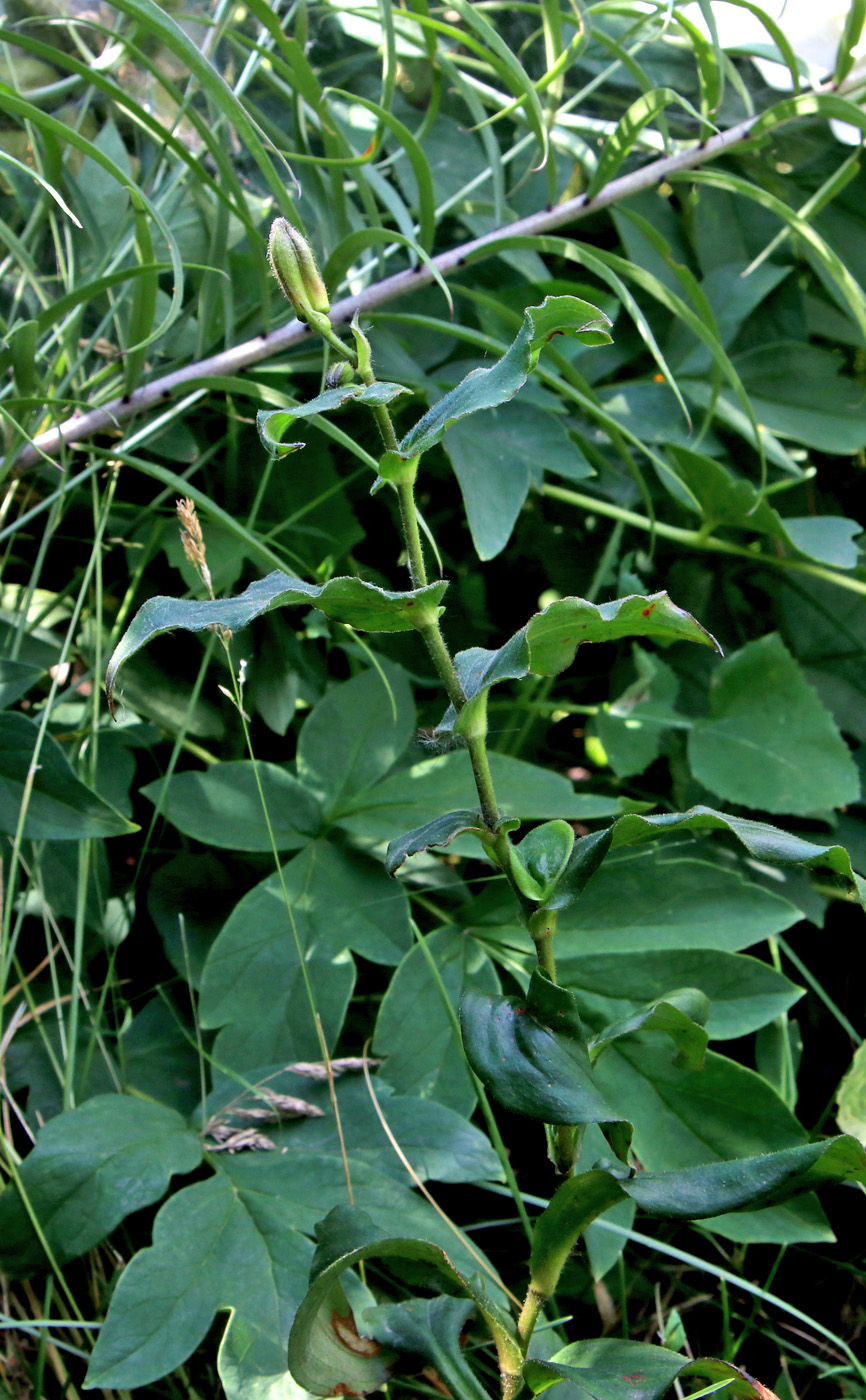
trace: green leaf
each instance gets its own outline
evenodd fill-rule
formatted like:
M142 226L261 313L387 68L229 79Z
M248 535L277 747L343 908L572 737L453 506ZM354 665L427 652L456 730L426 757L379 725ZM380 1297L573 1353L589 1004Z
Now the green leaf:
M626 951L569 956L566 943L557 938L557 970L559 983L574 990L582 1017L591 1027L604 1026L619 1017L629 1015L649 999L661 999L677 981L700 990L711 1004L705 1024L710 1040L738 1038L754 1032L786 1014L801 996L803 991L766 963L738 953L686 947L656 952Z
M679 479L685 484L698 507L708 530L724 525L764 535L780 541L793 553L846 569L857 566L858 552L852 538L862 532L862 526L855 521L831 515L808 517L783 518L747 479L733 476L722 464L707 456L684 447L671 445L668 449ZM686 504L678 494L679 504Z
M449 427L444 443L459 483L475 550L482 561L498 556L508 543L531 486L541 487L543 472L552 471L576 481L593 475L592 469L575 448L564 425L552 413L522 400L489 410L483 418L467 417Z
M594 726L616 776L624 777L642 773L659 755L664 731L683 722L674 707L680 684L676 673L655 655L636 645L631 652L639 676L616 700L599 712Z
M696 721L689 735L689 757L694 777L706 787L728 800L767 811L806 815L855 801L860 795L859 775L852 757L833 720L777 634L770 634L743 647L720 663L711 678L709 717Z
M407 457L425 452L439 441L450 424L472 413L499 406L514 397L535 365L543 346L552 336L562 334L576 338L586 344L597 345L610 343L611 338L604 328L610 324L606 314L576 297L546 297L540 306L526 308L522 329L503 358L491 368L474 370L454 389L442 397L400 442L399 451Z
M321 812L315 799L304 786L278 765L264 762L231 761L214 765L202 772L184 772L149 784L140 790L179 831L213 847L246 851L272 851L271 832L278 851L302 847L321 821ZM266 823L263 801L267 808L270 824Z
M500 1104L511 1110L548 1123L571 1124L622 1122L622 1116L610 1108L594 1079L573 994L551 982L535 970L527 999L466 993L461 1000L460 1019L464 1048L471 1067Z
M222 1346L244 1353L244 1370L250 1378L285 1371L284 1335L281 1316L287 1301L298 1303L312 1247L292 1226L292 1212L260 1195L253 1201L235 1189L229 1177L222 1172L171 1197L156 1218L152 1246L138 1252L123 1271L94 1349L86 1382L87 1386L129 1388L148 1385L182 1364L204 1337L218 1310L230 1309L232 1314ZM242 1344L232 1340L236 1328Z
M624 1386L628 1387L629 1400L660 1400L679 1377L706 1384L725 1382L720 1391L722 1395L753 1400L761 1400L768 1392L729 1363L707 1358L687 1362L681 1354L654 1345L606 1338L574 1343L559 1351L551 1361L528 1361L524 1374L527 1382L536 1395L564 1380L571 1383L571 1390L583 1400L623 1400Z
M472 1299L463 1300L441 1295L433 1298L414 1299L398 1304L388 1304L366 1309L362 1316L363 1331L384 1346L421 1356L431 1364L455 1400L489 1400L489 1396L472 1372L464 1358L460 1343L462 1329L476 1308Z
M678 1050L672 1063L677 1068L685 1070L701 1070L709 1037L704 1028L710 1009L709 999L700 991L694 988L685 988L665 994L665 998L609 1024L587 1044L593 1065L605 1048L616 1040L640 1030L657 1030L666 1033Z
M421 589L394 593L354 577L332 579L320 587L277 571L250 584L237 598L199 601L157 596L146 602L138 612L111 657L106 674L106 691L111 701L119 667L151 639L179 627L192 632L221 627L232 633L242 629L257 617L277 607L304 604L318 608L333 620L345 622L361 630L387 632L412 630L415 625L411 609L437 607L448 583L442 579Z
M839 1087L837 1099L837 1120L841 1129L857 1138L862 1144L866 1145L866 1050L862 1044L855 1052L850 1066Z
M478 809L450 812L390 842L385 857L385 869L393 876L408 856L427 850L430 846L443 847L448 846L458 834L483 829Z
M323 801L330 820L338 820L356 794L364 793L389 770L409 743L415 729L415 710L411 689L405 672L393 665L380 663L328 692L305 721L298 744L297 767L300 780Z
M105 1238L127 1215L159 1200L166 1192L172 1175L194 1171L201 1161L201 1143L177 1112L162 1105L117 1094L93 1097L78 1108L61 1113L41 1128L36 1145L19 1169L20 1183L58 1264L77 1258ZM46 1268L46 1259L28 1213L15 1185L8 1185L0 1195L0 1260L5 1271L14 1276L28 1275Z
M451 1007L455 1009L466 989L491 994L499 991L498 976L484 948L457 929L445 928L428 935L425 941L430 962L420 946L414 947L398 968L384 996L377 1019L373 1049L374 1055L388 1057L379 1075L400 1094L433 1099L468 1117L476 1103L475 1089L452 1018L443 1002L440 980ZM433 975L431 962L439 979Z
M44 674L44 667L3 657L0 661L0 709L5 709L27 692Z
M348 948L374 962L395 965L410 946L408 903L404 888L390 880L381 866L364 856L323 841L313 841L283 869L256 885L234 908L208 954L201 982L201 1023L208 1028L222 1027L214 1052L218 1062L246 1072L252 1066L315 1058L321 1054L300 960L302 955L329 1044L335 1043L356 977Z
M370 386L354 383L325 391L309 402L287 409L258 411L256 422L261 443L271 456L281 456L303 447L304 443L284 442L283 438L296 420L313 417L321 413L330 412L351 401L365 404L369 407L387 405L403 394L410 392L403 385L380 381Z
M537 827L513 848L513 873L522 892L528 898L545 905L554 892L568 865L574 845L574 830L568 822L560 819L547 822Z
M395 831L414 829L435 821L444 810L471 810L478 799L466 750L426 760L395 772L381 782L355 796L341 808L338 818L340 825L354 835L376 842L389 842ZM500 807L505 816L537 821L557 817L569 820L583 820L618 815L624 807L618 798L575 792L571 781L552 770L495 752L490 754L491 771Z
M455 664L467 699L472 699L494 684L509 679L520 679L529 674L555 675L571 666L579 645L588 642L612 642L628 636L658 636L677 641L694 641L721 651L718 643L695 619L672 603L665 592L650 595L634 595L599 606L577 597L560 598L532 618L527 625L496 650L472 648L456 654ZM451 706L436 732L453 730L454 714Z
M629 813L614 825L612 849L656 839L664 832L701 829L726 829L742 843L754 859L771 863L801 865L806 867L825 866L853 881L862 903L866 898L866 882L853 870L848 852L841 846L821 846L768 824L747 818L729 816L704 806L696 806L683 813L669 813L646 817Z
M28 798L22 835L33 840L70 841L131 834L140 828L130 822L76 777L60 745L48 733L44 734L37 759L35 757L38 727L21 713L2 713L0 717L0 830L9 833L17 832L25 794Z
M318 1245L311 1268L309 1292L298 1310L289 1339L289 1366L296 1381L315 1394L333 1394L341 1385L360 1395L378 1388L387 1379L393 1354L360 1344L352 1313L340 1280L344 1272L367 1258L405 1260L431 1266L463 1291L469 1291L483 1315L490 1316L492 1328L507 1335L502 1314L483 1297L479 1290L467 1282L444 1249L426 1239L388 1236L364 1211L354 1206L333 1209L317 1228Z
M682 1073L671 1065L669 1048L653 1036L640 1034L617 1041L596 1064L595 1073L602 1092L634 1125L634 1152L648 1173L678 1171L739 1158L764 1157L777 1151L808 1146L805 1132L775 1090L760 1075L710 1050L701 1073ZM826 1217L811 1197L742 1214L728 1213L725 1204L719 1204L712 1223L713 1231L733 1240L785 1243L830 1239Z
M797 907L789 900L744 879L739 871L724 868L683 852L648 848L607 859L583 892L577 909L560 914L556 938L557 960L598 955L600 947L612 954L700 949L717 949L736 952L786 930L803 917ZM621 829L618 823L612 828L615 846ZM631 828L637 836L642 828Z
M395 1095L390 1085L377 1075L373 1082L375 1098L398 1143L421 1179L452 1183L502 1180L502 1167L485 1134L455 1110L431 1098ZM406 1185L406 1169L383 1132L366 1084L361 1075L343 1076L336 1085L342 1137L351 1164L362 1162ZM317 1086L289 1075L285 1091L299 1094L323 1108L324 1116L307 1118L283 1129L268 1130L278 1145L302 1146L311 1153L326 1153L342 1163L341 1146L327 1084ZM268 1083L281 1091L284 1086L276 1079Z
M586 642L608 642L631 636L658 636L677 641L693 641L720 651L719 644L693 617L673 604L665 591L647 596L636 595L599 605L577 598L563 598L553 603L530 620L525 630L529 653L528 669L538 675L556 675L572 664L578 646Z

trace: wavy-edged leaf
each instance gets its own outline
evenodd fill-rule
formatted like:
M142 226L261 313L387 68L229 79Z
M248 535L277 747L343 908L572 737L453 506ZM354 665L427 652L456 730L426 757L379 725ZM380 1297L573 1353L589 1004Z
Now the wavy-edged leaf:
M610 1107L594 1080L574 996L535 971L526 1000L511 996L488 996L477 993L465 993L460 1003L460 1019L464 1048L471 1067L499 1103L510 1110L544 1122L571 1125L591 1123L621 1123L623 1118Z
M335 578L323 585L311 584L277 570L251 584L236 598L199 601L157 596L146 602L138 612L111 657L106 674L106 691L111 702L119 668L136 652L153 638L177 628L195 632L211 628L222 628L234 633L264 613L278 607L305 604L319 609L334 620L345 622L361 630L386 632L411 630L415 625L412 611L438 607L448 582L441 580L417 590L391 592L354 577Z
M715 638L689 614L672 603L666 591L650 595L634 595L608 603L598 605L579 598L564 598L556 601L531 619L525 629L529 653L529 670L539 675L556 675L572 664L578 646L586 642L614 641L626 637L656 635L672 640L697 642L721 653L721 648Z
M818 1143L809 1143L772 1153L663 1172L638 1171L629 1174L627 1169L598 1166L567 1179L558 1189L535 1225L531 1263L533 1284L546 1294L551 1293L567 1256L589 1224L616 1202L630 1197L649 1214L671 1219L708 1219L738 1210L759 1210L809 1192L822 1185L851 1181L866 1182L866 1151L856 1139L842 1136Z
M523 385L536 363L544 345L553 335L567 335L590 345L608 344L612 340L605 328L611 324L609 318L597 308L578 298L566 296L548 296L540 306L526 308L521 329L502 359L492 367L476 369L434 405L405 436L398 447L402 455L408 457L424 452L440 441L449 424L468 415L509 401Z
M296 420L310 418L322 413L330 412L351 401L363 403L371 407L386 405L402 394L409 392L403 385L377 380L372 386L353 383L337 388L326 390L308 402L290 409L262 410L257 414L257 428L262 444L271 456L278 456L293 452L302 447L303 443L287 443L283 441L284 435Z
M801 865L808 867L825 866L853 881L861 903L866 907L866 880L853 870L848 852L840 845L822 846L763 822L722 813L701 804L683 813L668 813L650 816L628 814L615 823L613 828L612 849L651 841L668 832L685 830L708 829L726 829L743 844L754 859L771 863Z
M578 647L587 642L611 642L627 637L658 636L672 640L697 642L721 653L721 647L714 637L689 614L672 603L667 592L649 595L635 595L599 605L577 597L561 598L530 619L529 623L498 649L471 648L457 654L454 659L465 695L469 701L500 681L522 678L529 674L556 675L572 664ZM437 733L453 731L456 716L453 707L449 707L437 728Z
M720 1394L742 1400L767 1400L769 1391L730 1363L710 1358L687 1361L681 1354L658 1346L609 1338L574 1343L556 1353L551 1361L529 1360L523 1375L534 1394L540 1394L563 1380L571 1383L571 1388L591 1400L622 1400L627 1386L628 1400L661 1400L677 1379L689 1380L718 1389Z
M35 1147L19 1168L18 1179L54 1257L60 1265L83 1254L107 1236L129 1213L154 1203L165 1194L172 1176L195 1171L201 1160L201 1143L179 1114L164 1105L124 1096L105 1094L90 1099L79 1107L54 1116L40 1131ZM17 1187L9 1184L0 1195L0 1261L4 1270L15 1277L43 1270L46 1258Z
M393 876L408 857L432 847L446 847L460 834L481 830L483 825L479 811L464 809L444 814L423 826L394 839L389 843L385 858L385 869Z

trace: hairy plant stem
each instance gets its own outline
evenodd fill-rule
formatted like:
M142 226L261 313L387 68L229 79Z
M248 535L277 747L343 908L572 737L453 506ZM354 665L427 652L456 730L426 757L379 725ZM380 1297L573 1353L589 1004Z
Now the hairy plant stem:
M414 588L423 588L427 583L427 577L417 513L414 500L414 488L411 482L397 484L402 531L407 553L411 581Z

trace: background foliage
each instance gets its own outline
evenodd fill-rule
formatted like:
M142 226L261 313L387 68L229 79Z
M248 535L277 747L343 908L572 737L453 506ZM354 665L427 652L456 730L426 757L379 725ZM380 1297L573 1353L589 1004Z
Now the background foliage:
M197 503L216 594L235 593L276 567L323 587L336 574L402 588L392 492L369 495L378 456L372 419L359 403L296 425L303 453L269 458L254 428L258 409L290 410L323 388L322 350L285 321L262 251L272 216L281 213L307 229L332 293L366 306L378 379L411 386L391 407L403 432L471 369L499 357L544 295L582 295L614 321L607 349L556 338L516 400L453 425L426 458L418 501L442 557L451 645L497 647L541 607L570 594L597 601L664 588L720 640L725 652L651 640L588 647L565 674L491 692L492 767L502 808L525 822L564 817L581 834L620 814L720 806L742 819L767 819L866 868L863 807L866 575L858 548L866 429L864 174L828 119L863 124L853 59L864 9L853 3L832 84L816 97L780 31L723 50L693 6L497 4L220 4L181 14L142 0L85 10L9 3L2 29L0 159L4 578L0 598L0 829L5 833L0 1052L5 1189L0 1196L4 1385L11 1395L225 1390L232 1399L299 1394L285 1368L288 1325L307 1288L315 1226L348 1189L308 989L332 1056L380 1059L369 1090L351 1058L336 1085L354 1199L387 1234L424 1235L471 1274L476 1242L512 1288L527 1245L460 1047L453 1008L461 992L525 991L532 949L467 837L385 873L388 840L476 800L466 754L431 738L444 705L414 633L359 634L312 607L265 615L231 639L231 670L213 632L161 638L125 664L116 725L100 690L106 660L139 604L157 594L204 596L177 533L176 497ZM622 847L561 922L558 968L593 1031L686 984L710 997L710 1053L700 1074L674 1068L667 1039L645 1032L610 1045L597 1066L601 1090L629 1109L639 1161L652 1172L800 1145L833 1128L838 1083L848 1071L838 1124L863 1135L862 999L856 976L862 917L843 874L768 864L726 833L679 830L665 842ZM863 1323L862 1200L854 1186L688 1229L640 1221L628 1199L588 1231L585 1251L568 1263L556 1329L538 1333L539 1356L599 1330L740 1362L786 1397L866 1394L866 1375L852 1350ZM554 1190L542 1136L497 1111L526 1208ZM111 404L103 430L74 446L27 446L63 419ZM416 1190L381 1129L371 1093L413 1168L467 1233L460 1242ZM349 1299L356 1311L417 1281L418 1262L390 1292L372 1265ZM785 57L802 95L781 97L752 58ZM451 1352L466 1312L423 1322ZM391 1385L428 1394L431 1380L416 1374ZM413 268L386 302L382 280ZM726 146L713 138L756 119Z

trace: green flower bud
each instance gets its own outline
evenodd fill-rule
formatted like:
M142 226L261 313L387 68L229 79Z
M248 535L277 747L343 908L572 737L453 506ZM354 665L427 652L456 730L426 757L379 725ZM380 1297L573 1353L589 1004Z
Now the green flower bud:
M325 380L326 389L336 389L348 386L354 380L354 371L347 362L343 361L333 365L328 369Z
M303 236L284 218L278 218L273 221L268 244L268 257L273 272L286 296L290 301L299 319L314 322L330 310L330 305L327 290L319 272L313 253Z

